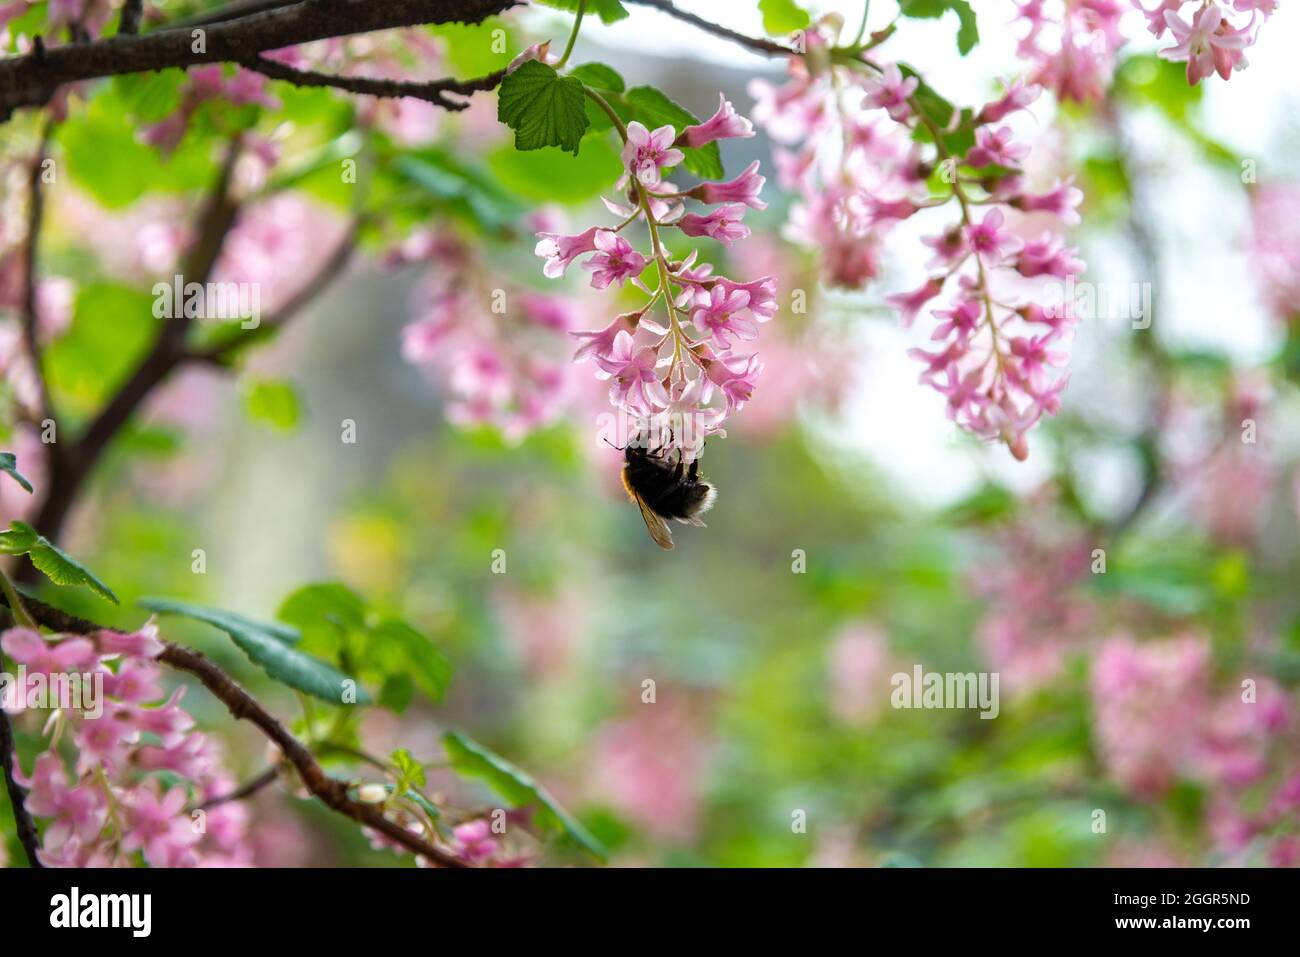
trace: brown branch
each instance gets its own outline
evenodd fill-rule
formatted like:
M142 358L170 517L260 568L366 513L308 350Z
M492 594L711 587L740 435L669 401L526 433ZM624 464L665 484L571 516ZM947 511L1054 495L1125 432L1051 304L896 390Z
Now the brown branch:
M52 458L47 494L34 523L49 539L56 540L79 491L110 441L154 388L168 376L184 352L186 336L193 320L181 308L175 318L164 319L152 347L82 435L59 455ZM229 186L241 145L237 139L231 144L215 182L198 216L197 239L186 255L182 273L202 283L208 280L225 238L237 215L238 206L231 197ZM24 566L22 578L31 581L31 566Z
M448 97L447 92L468 95L474 92L494 89L506 75L504 69L470 80L459 80L448 78L424 82L389 80L366 77L338 75L297 69L276 61L259 56L238 61L242 66L271 78L309 87L330 87L358 94L389 98L409 97L427 101L450 111L460 111L467 108L469 102Z
M469 866L457 856L424 840L385 816L377 805L358 801L349 796L347 782L328 775L307 748L255 699L215 664L197 651L164 641L164 649L157 660L195 676L219 700L236 719L249 721L277 746L296 770L309 791L331 809L377 831L414 853L444 867L462 868ZM85 634L103 629L94 622L68 614L43 602L25 597L23 603L37 624L59 632ZM0 595L0 604L8 605Z
M138 34L143 15L143 0L125 0L120 17L118 35L127 36Z
M8 119L16 108L45 104L60 85L96 78L218 62L242 62L266 52L322 39L432 23L477 22L516 5L515 0L305 0L288 6L278 6L196 28L165 28L142 35L118 35L83 44L52 47L38 46L26 55L0 60L0 120ZM196 52L195 29L202 31L202 48Z
M252 796L275 781L278 776L278 767L272 766L229 793L223 794L200 803L187 810L206 810L223 804L245 799Z
M31 868L43 868L38 856L40 841L34 821L25 805L26 791L17 781L14 774L16 762L16 747L9 715L0 707L0 759L9 800L16 826L16 831Z
M54 121L47 117L41 129L38 147L29 172L28 189L28 218L24 249L24 297L22 317L22 329L25 347L36 381L38 393L38 419L53 418L53 412L43 371L39 334L38 271L37 261L40 232L43 224L44 198L41 181L48 152Z
M770 56L794 56L799 55L798 51L786 45L764 38L751 37L678 8L669 0L626 0L626 2L655 9L713 35L739 44L755 52Z
M358 235L365 221L359 214L353 218L345 234L321 268L288 300L272 315L263 320L256 328L234 334L230 338L205 347L187 350L180 360L219 365L226 365L239 351L269 337L284 326L299 312L313 301L347 266L356 252Z

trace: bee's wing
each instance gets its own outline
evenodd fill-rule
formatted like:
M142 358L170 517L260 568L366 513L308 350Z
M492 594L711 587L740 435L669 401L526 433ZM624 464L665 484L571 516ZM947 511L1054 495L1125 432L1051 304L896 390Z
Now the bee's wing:
M635 499L648 530L655 543L665 550L670 550L674 548L674 544L671 532L664 519L650 509L644 500L639 494L635 494Z

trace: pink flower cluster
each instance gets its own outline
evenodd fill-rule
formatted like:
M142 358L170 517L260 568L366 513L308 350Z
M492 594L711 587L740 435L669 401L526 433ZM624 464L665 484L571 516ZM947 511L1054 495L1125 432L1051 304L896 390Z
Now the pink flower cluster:
M463 425L486 424L500 429L510 440L518 440L557 418L569 397L568 365L554 353L558 335L570 331L576 323L577 307L568 299L515 288L495 287L476 254L449 231L415 233L386 258L390 266L426 262L431 268L415 293L416 318L403 329L403 357L445 379L452 397L447 413L452 422Z
M1061 348L1073 330L1074 314L1068 303L1051 303L1051 288L1070 288L1065 282L1083 271L1084 264L1062 238L1066 225L1077 223L1082 194L1070 181L1058 182L1045 192L1031 192L1020 165L1029 150L1001 120L1031 103L1039 90L1017 82L975 114L974 144L960 157L939 148L940 179L951 188L947 196L930 196L927 188L911 194L869 197L867 209L871 218L905 219L920 211L955 204L958 218L922 241L932 250L930 276L917 289L888 297L909 327L926 305L946 294L946 304L930 312L938 322L930 337L937 350L913 349L910 354L925 366L920 378L947 398L949 418L979 437L1003 442L1020 461L1028 457L1027 433L1044 414L1055 414L1069 376L1057 372L1069 359ZM889 109L899 123L912 129L923 121L906 104L889 107L909 84L892 65L867 85L867 104Z
M1259 186L1251 195L1252 229L1250 240L1251 263L1258 278L1265 303L1281 322L1300 322L1300 182L1286 182Z
M1196 634L1142 643L1122 634L1103 642L1092 665L1091 686L1097 747L1109 774L1135 797L1150 800L1162 796L1179 780L1199 781L1213 789L1209 811L1212 836L1217 849L1226 854L1241 853L1253 838L1274 839L1270 852L1274 864L1300 863L1295 825L1300 804L1300 778L1293 760L1279 777L1270 773L1283 766L1295 743L1294 717L1283 690L1268 679L1248 679L1217 686L1212 674L1210 643ZM1268 799L1252 801L1246 790L1261 785Z
M783 184L799 192L787 233L820 253L829 282L856 288L877 276L879 242L891 229L921 212L955 203L960 217L923 241L931 250L929 278L916 290L889 298L908 326L931 301L949 292L932 335L939 351L912 350L925 367L921 380L947 397L950 418L981 438L1004 442L1018 460L1028 456L1026 433L1045 414L1056 413L1067 378L1057 372L1067 359L1060 347L1073 328L1072 311L1039 305L1050 283L1063 283L1083 270L1083 264L1061 238L1066 224L1077 223L1082 193L1067 180L1043 193L1032 192L1021 167L1029 149L1003 121L1033 102L1041 90L1018 80L974 115L974 141L962 155L953 155L943 131L951 119L922 114L916 98L921 80L892 64L881 67L862 58L851 68L813 54L834 43L834 23L808 32L808 55L790 60L790 79L781 87L754 81L755 116L779 143L798 145L797 151L776 151ZM929 183L937 167L942 185L934 196Z
M1018 42L1018 55L1034 64L1031 74L1032 82L1054 90L1060 99L1087 103L1100 100L1111 85L1118 50L1128 41L1123 19L1132 9L1144 16L1147 31L1156 38L1168 37L1173 45L1160 50L1158 56L1174 62L1185 62L1188 83L1193 85L1215 73L1227 81L1233 71L1246 68L1245 49L1256 41L1260 25L1276 11L1278 0L1157 0L1152 8L1143 0L1018 0L1017 20L1028 27Z
M755 354L742 354L739 343L755 341L760 323L770 320L777 311L775 279L767 277L741 282L713 273L712 266L699 261L698 249L675 261L661 239L661 229L677 228L686 236L709 238L728 246L750 234L743 221L746 210L766 208L759 195L764 182L756 161L730 182L706 182L682 191L663 178L664 171L683 162L682 147L698 147L722 138L753 136L752 126L723 98L711 119L678 131L668 124L651 131L635 120L626 126L622 155L626 204L605 200L606 206L620 221L614 226L593 226L574 236L542 230L535 252L545 260L544 275L558 279L581 256L594 289L631 285L648 297L638 309L619 315L602 330L574 333L582 342L573 359L595 361L598 378L609 381L609 399L630 421L662 421L665 438L689 457L698 453L707 434L721 433L723 422L749 400L762 367ZM649 246L637 247L624 231L637 220L646 224ZM666 326L649 317L660 303L666 315ZM654 286L646 285L641 275L653 266ZM705 211L687 211L687 200L697 201Z
M1122 0L1017 0L1019 8L1017 19L1028 27L1027 32L1018 40L1017 55L1033 64L1030 74L1033 83L1053 90L1060 99L1081 102L1093 102L1101 99L1112 84L1117 50L1127 41L1120 24L1127 8Z
M247 809L232 801L192 814L186 807L233 790L233 783L221 768L217 742L192 729L195 721L180 705L183 688L166 697L155 657L164 649L152 622L133 635L104 630L85 636L40 633L17 626L0 635L0 646L25 679L8 685L3 704L7 712L19 713L59 683L80 675L81 693L67 701L44 701L53 707L45 726L50 742L21 783L28 788L27 809L44 822L41 857L46 866L131 866L141 860L151 866L243 866L253 862L247 839ZM61 754L61 741L76 750L70 770ZM96 702L94 688L101 679L103 697Z
M1234 71L1247 67L1244 50L1256 41L1260 24L1277 9L1277 0L1234 0L1231 4L1209 0L1161 0L1155 9L1148 10L1135 0L1134 5L1146 12L1150 34L1158 38L1169 32L1174 45L1158 52L1160 57L1175 62L1186 62L1187 81L1193 85L1216 72L1226 82ZM1195 8L1187 19L1180 12L1189 7Z
M784 233L789 239L816 252L825 280L836 287L859 288L879 275L879 239L895 221L887 205L877 211L871 197L902 195L916 190L925 180L920 158L904 132L894 124L869 118L861 109L863 92L847 67L825 65L823 57L791 57L786 82L778 87L761 78L752 80L748 90L755 99L754 117L777 144L774 155L780 185L798 196ZM834 29L823 22L806 33L809 52L823 51L835 41ZM903 83L892 86L893 93L903 92ZM896 114L907 106L903 102L893 108Z

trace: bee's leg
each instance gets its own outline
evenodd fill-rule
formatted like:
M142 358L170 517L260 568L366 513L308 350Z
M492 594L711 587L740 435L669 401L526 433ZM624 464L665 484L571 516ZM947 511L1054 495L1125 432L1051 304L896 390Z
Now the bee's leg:
M688 480L693 481L697 479L699 468L699 459L698 457L691 462L687 475Z

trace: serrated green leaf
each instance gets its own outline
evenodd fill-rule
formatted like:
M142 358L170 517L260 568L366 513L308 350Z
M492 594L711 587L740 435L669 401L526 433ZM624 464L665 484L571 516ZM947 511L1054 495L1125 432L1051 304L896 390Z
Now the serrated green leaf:
M355 681L325 662L296 648L301 636L297 630L286 625L256 621L235 613L162 598L145 598L138 602L139 607L162 614L174 614L204 622L226 633L237 646L272 678L286 685L335 705L343 704L348 681L355 687L356 704L370 703L370 696Z
M0 452L0 471L9 475L30 494L35 490L28 479L18 470L16 455L11 452Z
M959 22L957 41L959 51L964 57L979 41L979 35L975 12L968 0L900 0L899 6L901 15L915 19L937 19L950 10L957 15Z
M601 844L575 819L560 807L546 790L530 775L484 746L454 730L444 735L443 742L451 765L460 774L482 780L495 792L514 807L534 807L534 820L540 828L557 833L572 843L603 861L608 854Z
M352 590L337 582L320 582L306 585L291 593L280 606L276 617L296 629L302 637L302 648L321 654L335 654L347 634L365 629L366 603Z
M83 565L42 536L29 524L15 520L7 531L0 532L0 553L15 555L27 554L35 567L58 586L86 587L115 604L120 602L110 588Z
M698 124L700 120L655 87L642 86L628 90L621 99L630 109L633 118L639 121L652 130L662 125L671 125L680 134L685 127ZM701 148L682 148L684 166L693 173L703 179L716 180L725 176L718 143L712 142Z
M515 131L515 148L524 152L554 145L576 154L588 125L582 81L569 76L561 76L551 67L535 60L528 60L505 78L498 89L498 119Z
M629 17L629 13L620 0L586 0L585 13L597 15L603 23L610 24ZM578 10L579 0L539 0L543 5L568 12L574 13Z
M792 0L759 0L758 6L763 18L763 26L766 33L775 36L784 36L807 28L811 22L810 14Z

